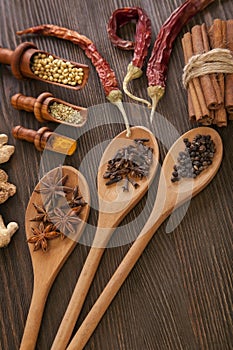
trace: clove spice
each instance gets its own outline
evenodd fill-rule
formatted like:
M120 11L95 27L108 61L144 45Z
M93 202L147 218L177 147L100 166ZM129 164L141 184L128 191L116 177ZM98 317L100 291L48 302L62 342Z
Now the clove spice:
M147 177L149 174L150 167L153 161L153 149L145 144L150 139L134 139L134 145L130 145L122 148L118 150L113 158L108 161L107 169L103 175L103 178L109 180L105 183L107 187L108 186L123 180L124 182L122 187L124 192L129 192L129 183L135 188L139 187L139 183L134 180L137 179L141 180L143 177Z

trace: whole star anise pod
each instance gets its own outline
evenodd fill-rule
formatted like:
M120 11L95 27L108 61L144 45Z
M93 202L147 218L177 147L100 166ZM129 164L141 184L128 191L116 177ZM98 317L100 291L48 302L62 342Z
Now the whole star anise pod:
M61 238L64 239L65 235L74 234L75 232L75 228L74 226L80 223L81 219L77 216L76 211L72 209L68 210L61 210L63 209L56 207L53 212L54 215L50 217L50 221L52 222L56 229L60 231L61 235Z
M50 222L50 215L52 215L52 213L50 209L46 210L44 206L40 206L35 203L33 203L33 205L35 208L37 212L37 214L34 218L30 219L30 221L34 221L41 222L41 221L45 223L48 222Z
M41 180L40 183L40 187L37 191L36 189L35 192L43 194L45 198L44 199L44 204L50 204L55 205L54 201L58 199L60 197L65 198L67 193L72 192L73 190L74 189L68 186L65 186L66 180L67 182L68 175L62 176L62 167L59 167L56 171L54 175L49 175L44 178L46 179Z
M47 225L46 227L42 221L39 225L39 227L32 227L31 229L33 234L32 236L28 238L27 242L30 243L34 244L34 251L38 251L36 250L42 249L43 252L46 252L48 248L48 244L47 241L53 239L54 239L60 236L60 233L56 231L53 224L51 224Z

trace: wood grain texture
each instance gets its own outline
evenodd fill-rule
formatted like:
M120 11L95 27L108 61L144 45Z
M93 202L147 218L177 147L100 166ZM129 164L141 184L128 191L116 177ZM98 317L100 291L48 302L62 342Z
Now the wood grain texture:
M107 142L124 129L120 113L106 101L102 87L95 71L81 49L71 43L53 38L33 37L16 37L15 32L33 25L52 23L76 30L92 39L103 56L107 59L114 70L121 87L127 65L132 58L132 52L121 51L112 46L107 36L106 24L114 9L124 6L142 6L152 19L153 41L162 24L174 9L181 4L182 0L149 1L127 0L123 2L119 0L75 0L59 1L0 0L0 46L13 49L22 41L33 41L37 47L67 59L89 65L90 75L86 87L78 92L36 81L21 81L14 79L8 66L0 65L0 131L9 134L9 143L16 145L16 152L8 163L0 166L8 172L10 181L17 185L17 193L0 207L0 212L6 223L15 220L21 226L8 247L0 250L0 349L9 350L19 349L32 295L33 277L31 262L25 235L24 216L30 195L39 179L46 171L63 163L76 167L85 175L90 186L92 206L89 219L89 228L83 232L87 244L78 244L57 277L48 298L37 343L36 350L46 350L50 348L89 250L88 242L92 239L97 221L97 210L96 177L98 164ZM166 234L166 221L146 249L110 307L88 343L86 349L136 350L199 349L233 349L233 293L232 262L233 254L232 233L233 229L232 210L233 197L232 178L233 125L231 121L226 129L219 129L224 145L224 157L220 170L213 181L200 195L193 199L184 218L170 234ZM60 132L78 139L78 150L72 157L64 159L58 154L41 154L28 143L14 140L11 134L11 127L20 124L29 128L37 129L42 125L27 112L14 110L10 103L11 96L19 92L35 97L44 91L49 91L56 97L74 104L89 108L88 122L81 132L65 126ZM192 19L184 28L175 42L169 66L167 91L158 106L158 112L174 125L179 134L193 127L188 119L186 91L182 87L183 56L181 42L182 35L193 26L205 22L210 25L214 18L229 19L233 17L233 4L231 0L218 0ZM149 216L157 190L158 177L156 177L150 191L125 219L115 233L111 241L113 248L106 250L75 328L76 331L113 273ZM142 108L139 112L129 104L126 108L131 123L140 124L150 129L159 139L162 160L165 156L167 145L171 144L176 135L168 131L165 123L158 118L151 127L147 112ZM147 99L147 80L144 76L133 82L131 92ZM119 245L118 239L124 233L127 244ZM182 217L183 212L181 207L174 216L177 221ZM128 28L122 32L133 37L132 29ZM124 103L132 101L124 94ZM49 127L55 129L57 125L50 123Z

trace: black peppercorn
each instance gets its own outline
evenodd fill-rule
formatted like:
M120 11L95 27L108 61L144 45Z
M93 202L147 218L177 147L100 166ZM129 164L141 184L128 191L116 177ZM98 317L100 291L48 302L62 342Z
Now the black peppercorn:
M174 164L171 181L176 182L180 180L180 178L195 178L204 170L208 168L208 166L212 164L212 160L214 156L215 150L215 146L213 141L210 135L203 135L197 134L191 142L186 138L182 139L185 145L185 150L179 152L177 159L178 164Z

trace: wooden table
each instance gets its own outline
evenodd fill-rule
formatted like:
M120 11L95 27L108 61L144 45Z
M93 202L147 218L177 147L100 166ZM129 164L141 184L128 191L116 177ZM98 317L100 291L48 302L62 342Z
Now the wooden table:
M17 185L17 194L0 207L5 222L17 221L20 227L7 248L0 250L0 349L5 350L18 350L32 296L33 276L24 227L24 214L30 196L41 175L48 168L52 168L63 162L80 169L87 178L92 192L92 206L88 225L94 230L97 220L98 212L95 183L97 166L106 142L124 129L120 113L106 101L104 93L94 68L79 48L71 43L53 38L39 37L16 37L16 31L27 27L44 23L51 23L77 30L93 40L101 53L109 61L121 85L128 64L132 57L132 53L113 48L107 36L106 24L114 9L124 6L142 6L151 17L153 32L153 41L163 23L174 9L181 4L182 0L170 1L134 1L70 0L64 1L26 0L8 1L0 0L0 46L13 49L23 41L33 41L39 48L56 54L61 57L90 65L90 76L87 86L79 92L35 81L18 81L12 75L9 67L0 65L0 131L9 135L9 143L16 145L16 151L10 161L0 167L8 172L10 181ZM224 145L224 157L220 170L210 185L190 203L186 213L180 209L175 216L175 220L183 219L171 233L166 233L167 221L161 226L111 305L87 345L86 349L104 350L207 349L233 349L232 268L233 249L232 240L232 212L233 194L232 189L233 167L233 121L226 128L219 129ZM57 154L42 155L29 143L14 140L11 134L11 127L20 124L29 128L37 129L41 126L31 113L13 110L9 97L18 92L35 97L44 91L49 91L59 98L89 108L89 119L85 130L75 131L69 127L62 129L67 135L78 138L78 151L72 156L65 159ZM231 0L216 1L190 21L183 29L175 43L170 62L166 94L159 104L158 111L167 121L173 124L179 134L193 127L188 118L186 92L182 86L182 69L184 64L181 43L181 36L194 25L204 23L210 24L214 18L230 19L233 15L233 4ZM50 348L89 249L88 245L78 244L55 281L48 298L36 349L46 350ZM149 193L123 222L123 228L117 230L114 237L125 235L125 243L106 250L75 329L76 331L130 246L130 233L138 233L146 220L154 201L158 178L157 176ZM135 104L130 114L132 101L124 94L124 101L127 105L131 124L141 124L151 129L158 137L162 134L166 142L159 141L162 161L166 152L166 144L172 141L157 120L150 126L149 118L141 117L140 112L135 116ZM135 93L146 98L146 79L145 75L130 86ZM128 36L133 38L133 28L128 27ZM56 124L49 124L50 128L55 129ZM83 233L88 235L88 229Z

